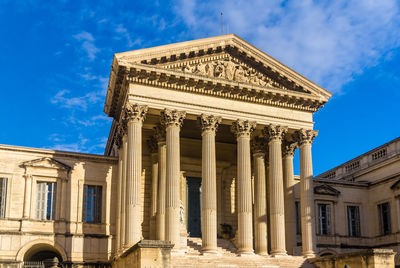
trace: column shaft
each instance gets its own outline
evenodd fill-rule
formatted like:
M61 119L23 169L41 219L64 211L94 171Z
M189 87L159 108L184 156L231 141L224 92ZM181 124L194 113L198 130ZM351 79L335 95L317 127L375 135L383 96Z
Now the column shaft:
M157 153L153 154L152 155L152 162L153 160L152 167L152 192L151 205L150 226L150 239L154 240L157 239L156 230L156 217L157 213L158 183L158 160Z
M156 240L165 240L165 212L166 204L165 206L166 184L166 145L164 141L158 143L158 166L159 172L158 170L159 178L158 188L157 211L157 217L156 221L157 227L157 235Z
M216 166L215 143L215 131L211 130L205 130L202 134L202 253L217 253L217 213L216 190Z
M126 178L126 227L125 225L126 233L126 245L130 247L137 243L142 238L141 215L141 205L142 207L141 197L142 181L141 183L142 163L142 121L138 120L132 120L128 122L128 148Z
M312 158L311 153L311 143L303 143L300 147L300 192L301 214L302 236L302 252L303 256L308 257L315 257L315 241L316 241L314 224L314 207L313 184Z
M121 249L125 247L126 243L126 236L125 238L126 230L126 180L126 176L128 148L127 136L125 134L122 139L122 167L121 188L121 203L120 234L120 247Z
M271 255L275 256L278 255L286 255L285 236L284 202L283 181L282 160L281 143L280 139L274 138L269 143L269 149L270 171L269 187L270 193L270 205L271 203L270 212L271 236Z
M254 232L255 240L255 251L257 254L266 255L268 254L268 245L267 236L268 238L267 229L267 207L266 190L265 157L264 153L257 152L259 153L254 153L254 174L255 202L254 206L255 220L255 228Z
M291 256L293 253L293 249L297 246L296 235L296 219L295 202L294 189L296 182L294 179L293 162L293 155L286 155L283 159L283 170L284 184L285 206L285 222L286 244L286 249Z
M180 155L179 134L180 130L179 126L173 125L169 125L166 129L166 146L167 144L166 153L166 215L165 220L166 224L165 231L165 240L174 244L174 249L179 249L180 245L180 197L179 191L180 181Z
M23 218L30 218L31 199L32 185L32 176L27 174L25 176L25 188L24 201L23 214Z
M123 163L123 159L122 161L123 155L123 151L122 146L119 150L118 154L119 158L118 165L118 174L117 195L117 201L116 226L116 247L117 251L120 249L121 245L121 217L122 211L121 212L122 203L121 205L122 197L122 181Z

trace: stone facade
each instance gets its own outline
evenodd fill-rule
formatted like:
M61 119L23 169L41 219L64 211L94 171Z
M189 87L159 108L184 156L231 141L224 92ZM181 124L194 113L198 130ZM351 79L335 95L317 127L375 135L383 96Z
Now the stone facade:
M20 265L48 257L56 258L66 266L87 265L124 267L128 261L133 267L143 265L138 255L164 256L165 250L145 249L149 244L146 240L167 241L164 247L172 250L171 265L178 262L187 263L183 258L192 255L196 244L193 236L201 237L198 253L211 259L223 255L227 248L236 255L242 256L241 263L273 263L272 257L290 267L299 267L305 260L291 255L301 255L307 258L323 253L347 251L341 246L344 235L339 236L341 207L333 210L335 217L330 226L335 231L328 235L318 235L318 202L332 203L332 207L342 198L355 198L354 191L359 191L360 198L355 201L340 201L364 204L369 197L363 194L375 185L373 175L370 184L344 180L313 178L311 145L318 132L313 129L312 115L327 102L331 94L233 34L116 54L113 61L104 111L113 121L104 156L92 155L0 145L0 176L4 194L0 224L0 263ZM362 226L362 233L369 237L356 238L358 246L374 246L368 241L379 241L379 236L373 239L369 232L375 227ZM300 178L293 175L293 154L298 147L300 155ZM362 209L373 215L373 205L363 205ZM392 168L380 167L388 173L397 167L395 163ZM383 187L384 183L376 183L376 188ZM371 157L381 159L381 153ZM295 233L301 224L301 234ZM350 169L358 169L352 162ZM399 240L393 235L393 243ZM224 250L220 246L230 244Z

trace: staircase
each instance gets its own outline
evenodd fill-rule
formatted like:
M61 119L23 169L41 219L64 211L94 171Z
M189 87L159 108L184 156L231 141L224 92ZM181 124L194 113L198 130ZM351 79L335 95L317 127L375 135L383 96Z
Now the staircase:
M295 256L279 257L275 258L257 255L245 256L236 256L237 249L230 240L222 239L218 239L218 249L220 253L219 255L201 255L201 238L193 238L189 237L187 243L187 252L183 255L171 255L171 267L176 268L192 267L209 268L297 268L301 267L308 268L313 268L316 267L306 262L304 258L300 256Z

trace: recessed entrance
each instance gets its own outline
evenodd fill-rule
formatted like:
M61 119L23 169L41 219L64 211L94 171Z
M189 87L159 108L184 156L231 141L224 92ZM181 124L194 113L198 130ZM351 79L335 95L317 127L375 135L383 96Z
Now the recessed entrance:
M201 178L189 177L187 179L187 215L188 219L187 220L187 224L188 232L190 237L201 237L201 182Z

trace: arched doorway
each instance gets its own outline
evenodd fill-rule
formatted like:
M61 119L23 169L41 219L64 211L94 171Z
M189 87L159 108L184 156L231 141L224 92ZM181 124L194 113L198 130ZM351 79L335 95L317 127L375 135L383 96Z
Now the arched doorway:
M35 244L28 250L26 252L23 259L25 268L42 268L61 267L61 263L63 260L60 253L58 252L56 248L51 245L47 244Z

